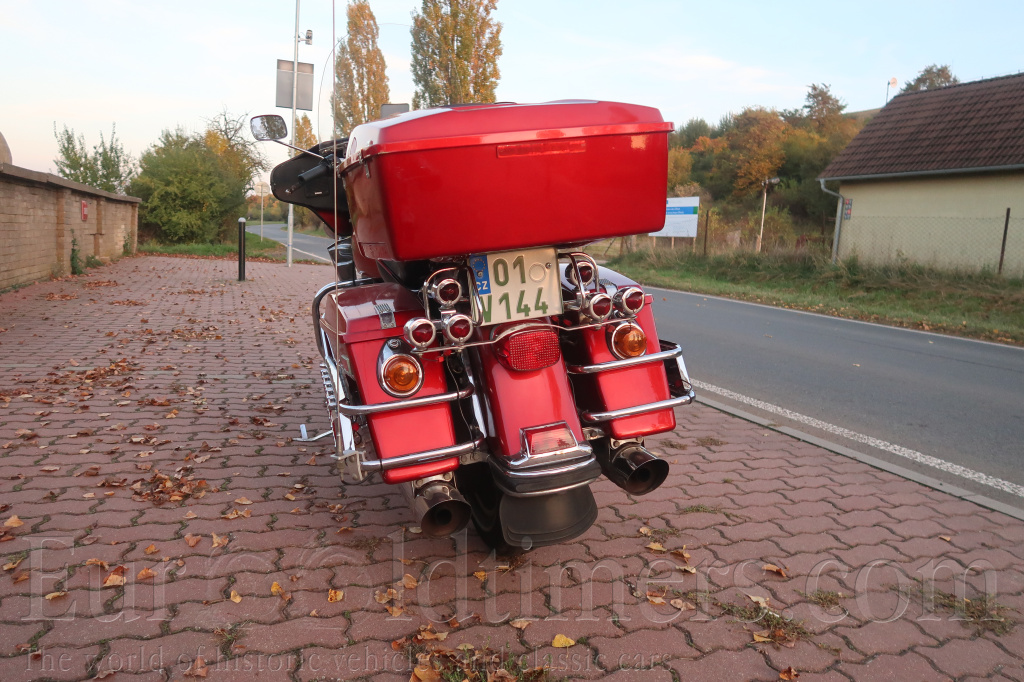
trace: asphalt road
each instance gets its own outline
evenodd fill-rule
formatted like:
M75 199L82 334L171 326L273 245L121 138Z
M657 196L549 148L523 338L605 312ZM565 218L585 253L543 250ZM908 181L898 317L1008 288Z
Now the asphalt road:
M655 290L655 311L661 336L681 343L691 377L709 386L700 391L702 395L987 496L1023 509L1024 498L915 461L897 453L910 450L1024 486L1024 349L871 324L693 294ZM710 388L720 388L824 422L826 426L787 416ZM843 429L884 442L881 447L849 440Z
M330 261L326 248L334 242L325 236L321 237L301 233L293 231L293 260L312 259L330 263ZM263 227L263 236L287 245L287 225L282 223L265 223ZM256 222L247 224L246 231L251 234L260 235L260 224Z

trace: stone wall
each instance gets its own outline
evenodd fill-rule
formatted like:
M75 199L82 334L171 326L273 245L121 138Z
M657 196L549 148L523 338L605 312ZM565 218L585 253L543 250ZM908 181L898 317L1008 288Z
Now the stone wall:
M125 251L134 252L137 244L137 223L139 199L110 193L52 175L29 170L0 162L0 290L53 276L61 276L71 273L71 252L75 242L83 265L90 255L105 261L122 255ZM83 219L83 202L86 208Z

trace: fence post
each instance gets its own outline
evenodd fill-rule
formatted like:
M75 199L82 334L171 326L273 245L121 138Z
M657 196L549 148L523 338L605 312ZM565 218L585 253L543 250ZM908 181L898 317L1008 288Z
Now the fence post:
M1011 210L1009 206L1006 211L1000 256L997 274L1001 275L1003 267L1008 231Z
M238 281L243 282L245 281L245 232L246 220L243 216L238 219L238 247L239 251L238 256Z
M706 258L707 254L707 246L708 234L710 218L710 208L706 214L705 226L703 244L703 254Z

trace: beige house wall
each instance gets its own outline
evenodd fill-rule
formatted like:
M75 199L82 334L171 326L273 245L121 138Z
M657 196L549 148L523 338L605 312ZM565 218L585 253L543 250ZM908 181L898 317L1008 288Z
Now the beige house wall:
M838 256L844 259L854 255L868 263L891 263L905 260L938 267L973 270L998 269L1007 207L1012 209L1002 273L1013 276L1024 276L1024 172L1013 173L923 177L914 179L843 182L840 191L845 198L853 200L851 217L843 221Z
M53 276L70 274L72 241L77 242L80 260L84 264L90 255L105 260L121 256L127 244L129 252L134 252L137 244L137 215L138 199L106 192L48 174L40 173L7 164L0 164L0 290ZM83 200L87 205L87 218L83 221L81 206Z

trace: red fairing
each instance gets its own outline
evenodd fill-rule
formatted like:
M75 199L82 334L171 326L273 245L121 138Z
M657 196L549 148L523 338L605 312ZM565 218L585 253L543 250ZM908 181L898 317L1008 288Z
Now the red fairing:
M497 443L492 443L493 451L512 458L522 450L521 429L563 421L570 427L578 442L584 442L582 431L569 385L564 362L561 358L549 367L534 371L515 371L502 366L494 354L492 346L481 346L480 353L487 390L487 396L494 419Z
M384 392L377 381L377 363L380 350L389 338L400 337L404 323L423 311L415 296L398 284L384 283L341 290L327 297L322 304L324 315L320 325L327 333L341 372L354 377L364 402L368 404L392 402L399 400ZM454 445L455 437L449 405L443 404L381 413L368 417L368 426L379 456L383 459ZM424 375L423 385L414 397L424 397L447 392L441 354L425 354L420 359ZM386 483L398 483L454 470L458 465L458 458L451 458L440 462L406 467L385 472L383 476ZM376 307L381 303L394 310L395 327L384 329Z
M353 130L343 171L354 228L364 256L375 259L412 260L588 241L602 238L655 231L663 227L667 168L667 137L672 128L654 108L608 102L566 101L529 105L501 104L425 110L362 125Z

